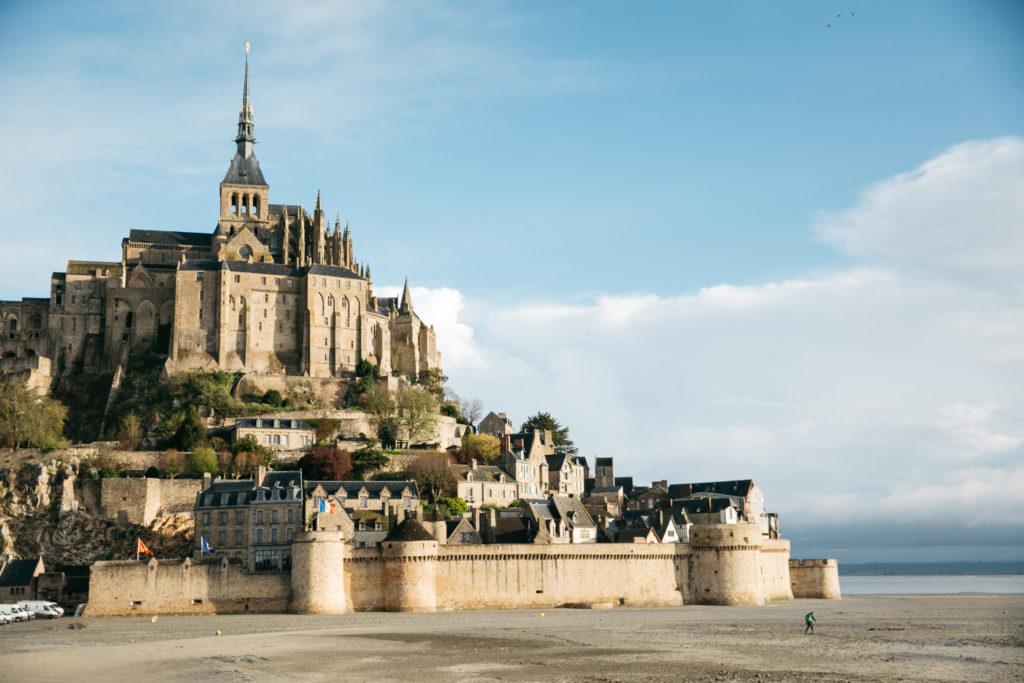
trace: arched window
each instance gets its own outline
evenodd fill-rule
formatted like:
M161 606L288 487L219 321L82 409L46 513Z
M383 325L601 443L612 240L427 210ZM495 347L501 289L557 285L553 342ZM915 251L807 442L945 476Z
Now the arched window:
M235 300L233 296L234 295L229 295L229 302L230 310L234 311L236 306L235 305Z
M258 217L260 214L260 199L259 195L253 195L253 209L252 214Z
M231 196L231 212L236 215L239 213L239 198L237 193L233 193Z
M244 194L242 198L242 211L243 215L248 215L249 213L250 199L248 194Z
M333 309L335 305L335 301L333 295L328 295L328 308Z
M9 333L13 333L17 332L17 319L12 317L9 322Z

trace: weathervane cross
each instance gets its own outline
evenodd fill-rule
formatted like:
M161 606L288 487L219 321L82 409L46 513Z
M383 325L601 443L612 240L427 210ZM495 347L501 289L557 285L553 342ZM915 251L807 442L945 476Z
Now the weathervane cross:
M247 41L246 40L243 44L244 50L247 55L250 52L251 44Z

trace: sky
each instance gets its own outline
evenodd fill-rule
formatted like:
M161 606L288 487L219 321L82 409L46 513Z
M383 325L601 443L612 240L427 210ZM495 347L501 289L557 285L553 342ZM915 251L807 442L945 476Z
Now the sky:
M584 457L615 456L617 473L643 482L754 478L800 557L833 556L843 561L1024 560L1024 4L1013 2L547 2L39 3L8 0L0 5L0 249L0 299L48 295L48 276L69 259L117 260L120 240L132 227L213 232L220 181L231 157L241 90L242 42L248 39L258 156L274 202L313 204L319 188L327 211L351 223L358 258L371 263L378 292L394 292L407 275L419 313L435 324L452 388L517 421L545 409L567 424Z

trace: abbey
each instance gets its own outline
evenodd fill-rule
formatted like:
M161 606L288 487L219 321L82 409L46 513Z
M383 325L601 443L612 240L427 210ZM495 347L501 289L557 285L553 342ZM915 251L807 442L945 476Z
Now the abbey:
M40 387L50 375L72 370L109 371L123 364L131 352L151 349L168 354L167 371L211 370L318 378L348 378L363 359L378 366L382 373L415 379L422 371L441 367L434 329L416 315L407 283L401 297L375 297L369 264L356 261L350 227L336 218L332 227L318 192L312 214L299 205L271 204L270 188L254 153L254 118L249 92L249 67L247 54L235 154L219 187L219 213L212 233L132 229L122 242L119 262L69 261L66 272L52 274L49 298L0 303L0 371L25 374Z

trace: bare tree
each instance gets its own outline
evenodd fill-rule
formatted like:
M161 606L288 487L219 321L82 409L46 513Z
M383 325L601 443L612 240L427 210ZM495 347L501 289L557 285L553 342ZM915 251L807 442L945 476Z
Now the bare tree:
M478 421L482 416L483 410L483 404L481 400L476 398L469 398L467 399L459 398L458 402L461 416L470 424L475 426Z
M407 468L407 475L416 481L421 496L425 493L429 493L429 500L436 501L439 494L454 487L455 479L447 453L437 452L427 452L416 458Z

